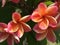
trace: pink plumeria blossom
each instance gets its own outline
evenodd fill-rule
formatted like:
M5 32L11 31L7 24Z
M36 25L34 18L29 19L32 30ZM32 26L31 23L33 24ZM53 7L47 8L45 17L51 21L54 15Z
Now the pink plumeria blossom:
M30 19L30 15L29 15L22 17L21 18L21 14L17 12L14 12L12 15L12 21L8 23L8 29L5 31L11 33L11 34L15 33L15 35L16 35L20 38L23 36L24 32L28 32L32 30L31 29L30 26L25 23L28 22Z
M4 23L1 23L0 21L0 43L6 40L7 40L8 45L14 45L14 41L17 42L15 41L19 42L20 41L18 37L14 34L9 34L11 33L6 32L8 25Z
M55 18L52 16L56 15L57 11L58 11L58 7L56 6L51 6L51 5L47 7L44 3L40 3L35 11L34 10L31 17L32 21L33 21L37 23L38 23L40 29L44 30L48 28L48 26L55 27L56 27L57 22Z
M44 39L45 38L52 42L55 42L56 41L56 37L54 33L52 28L55 28L57 25L57 21L54 17L54 15L55 17L58 11L58 7L54 4L51 5L47 7L44 3L40 3L36 9L35 12L34 10L31 16L32 21L36 22L37 23L33 28L33 29L37 34L36 33L36 38L39 42L40 39L40 41Z
M39 24L36 24L33 29L36 33L36 40L39 41L40 41L46 38L48 40L52 42L55 42L56 40L56 36L54 32L53 33L53 28L50 27L45 30L41 30L38 25Z

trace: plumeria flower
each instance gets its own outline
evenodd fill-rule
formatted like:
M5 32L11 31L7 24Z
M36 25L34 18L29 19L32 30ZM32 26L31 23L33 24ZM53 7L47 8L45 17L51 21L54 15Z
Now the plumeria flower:
M48 28L48 26L55 27L56 27L57 22L55 18L52 16L56 15L57 11L58 11L58 7L56 6L51 6L51 5L47 7L44 3L40 3L35 11L34 10L31 17L32 21L33 21L37 23L38 23L40 29L44 30Z
M36 33L36 40L39 41L40 41L46 38L48 40L52 42L55 42L56 40L56 36L54 32L53 33L53 28L50 27L45 30L46 31L41 30L37 24L36 24L33 29Z
M18 43L20 41L18 37L14 34L11 34L5 31L6 30L7 30L8 25L4 23L1 23L0 21L0 43L6 40L7 40L8 45L14 45L14 42Z
M30 19L30 15L29 15L22 17L21 18L21 14L17 12L14 12L12 15L12 21L8 23L8 29L5 31L11 33L11 34L16 33L15 35L16 35L20 38L23 36L24 32L28 32L32 30L31 29L30 26L25 23L28 22Z
M58 7L57 6L53 4L47 7L44 3L40 3L36 9L35 12L34 10L31 16L32 21L36 22L37 23L33 28L33 30L37 33L36 36L37 41L38 40L42 40L46 37L49 41L54 42L56 41L56 37L54 33L52 28L55 28L57 24L57 20L52 16L55 16L58 10Z

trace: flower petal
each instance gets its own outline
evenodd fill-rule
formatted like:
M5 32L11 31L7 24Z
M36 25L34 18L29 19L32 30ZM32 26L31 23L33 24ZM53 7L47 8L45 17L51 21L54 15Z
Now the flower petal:
M19 3L20 0L9 0L12 1L14 3Z
M37 41L41 41L42 40L46 37L47 33L48 32L43 32L45 33L36 34L36 37Z
M7 33L3 32L1 33L0 31L0 43L4 41L8 38L9 35Z
M49 27L48 32L46 37L49 41L54 42L56 41L56 37L55 34L51 28L50 29Z
M40 3L38 6L38 8L37 8L40 14L43 15L45 14L45 9L46 11L47 7L44 3Z
M13 22L17 23L17 21L19 21L21 17L21 14L17 12L15 12L12 14L12 18Z
M19 37L15 35L13 35L15 41L17 41L17 43L20 42Z
M28 22L30 19L30 15L28 15L23 17L19 20L22 22Z
M7 24L0 22L0 32L4 32L5 30L3 29L7 28Z
M14 45L14 38L11 36L9 36L7 40L8 45Z
M36 24L33 29L36 33L43 33L47 30L41 30L38 25L39 24Z
M54 16L58 11L58 7L56 6L49 6L46 11L46 15L49 15Z
M2 0L2 7L4 7L6 3L6 0Z
M22 23L23 28L25 32L27 32L31 31L31 27L27 24L26 23Z
M8 23L8 30L7 28L6 32L12 33L17 31L19 27L18 28L18 24L15 23L11 21L11 22Z
M37 12L33 12L31 16L32 21L36 22L40 22L42 19L41 18L42 16Z
M39 28L43 30L46 30L48 28L49 24L49 22L47 18L43 19L39 24Z
M49 21L49 25L52 27L56 27L57 25L57 21L54 17L50 16L47 17Z
M15 34L20 38L23 36L24 32L23 28L20 24L20 27L16 33Z

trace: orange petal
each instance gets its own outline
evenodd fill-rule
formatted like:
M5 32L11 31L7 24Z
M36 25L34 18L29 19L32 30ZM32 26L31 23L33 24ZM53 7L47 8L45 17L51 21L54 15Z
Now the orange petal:
M31 27L27 24L26 23L22 23L23 28L25 32L27 32L31 31Z
M28 22L30 19L30 15L28 15L23 17L19 20L22 22Z
M24 32L23 28L20 24L20 27L16 33L15 34L20 38L23 36Z
M11 36L9 36L7 40L8 45L14 45L14 38Z
M36 24L33 29L36 33L43 33L47 30L41 30L38 25L39 24Z
M48 32L46 37L49 41L54 42L56 41L56 37L55 34L51 28L50 29L49 27Z
M45 14L45 9L46 11L47 7L44 3L40 3L38 6L38 8L37 8L40 14L43 15Z
M2 7L4 7L6 3L6 0L2 0Z
M3 33L0 32L0 43L6 40L7 39L9 35L8 34L4 32L5 33L1 32Z
M45 33L37 34L36 33L36 37L37 41L41 41L42 40L46 37L47 33L48 32L43 32Z
M17 12L14 12L12 15L12 19L14 23L15 21L15 23L21 19L21 14Z
M0 32L4 32L5 30L3 29L7 28L7 24L0 22Z
M42 19L41 18L42 16L37 12L33 12L31 16L32 21L36 22L40 22Z
M49 25L52 27L56 27L57 25L57 21L54 17L50 16L47 17L49 21Z
M49 6L46 11L46 15L49 15L54 16L58 11L58 7L56 6Z
M17 31L19 27L18 28L18 24L15 23L11 21L11 22L8 23L8 29L5 31L12 33Z
M43 30L46 30L48 28L49 24L49 22L47 18L43 19L39 24L39 28Z

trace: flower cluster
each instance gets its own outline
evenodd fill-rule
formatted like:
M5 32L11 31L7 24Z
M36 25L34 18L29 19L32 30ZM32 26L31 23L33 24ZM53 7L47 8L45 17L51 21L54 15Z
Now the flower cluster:
M28 32L32 30L31 29L30 26L25 23L26 21L27 23L30 19L30 15L29 15L22 17L21 18L21 14L17 12L14 12L12 15L12 21L11 21L7 24L0 22L0 42L2 42L7 39L8 45L13 45L14 44L14 40L17 44L20 40L18 39L21 38L23 36L24 32Z
M28 16L21 17L21 14L18 12L13 12L12 15L12 20L7 24L0 22L0 42L2 42L6 40L7 40L8 45L14 45L14 42L18 43L20 40L19 39L23 36L24 32L28 32L32 30L30 26L27 24L25 23L31 20L36 23L34 27L33 28L33 29L36 33L36 37L35 37L37 41L40 41L44 39L45 38L50 41L53 42L57 41L56 40L56 37L54 32L54 28L56 28L58 24L60 17L60 15L57 15L58 11L58 5L57 7L56 3L54 3L47 7L46 4L42 3L39 3L37 7L33 12L31 15L26 15ZM6 1L7 0L2 0L2 7L5 5ZM19 3L18 2L20 1L18 0L17 1L17 2L16 1L16 0L9 0L15 3Z

